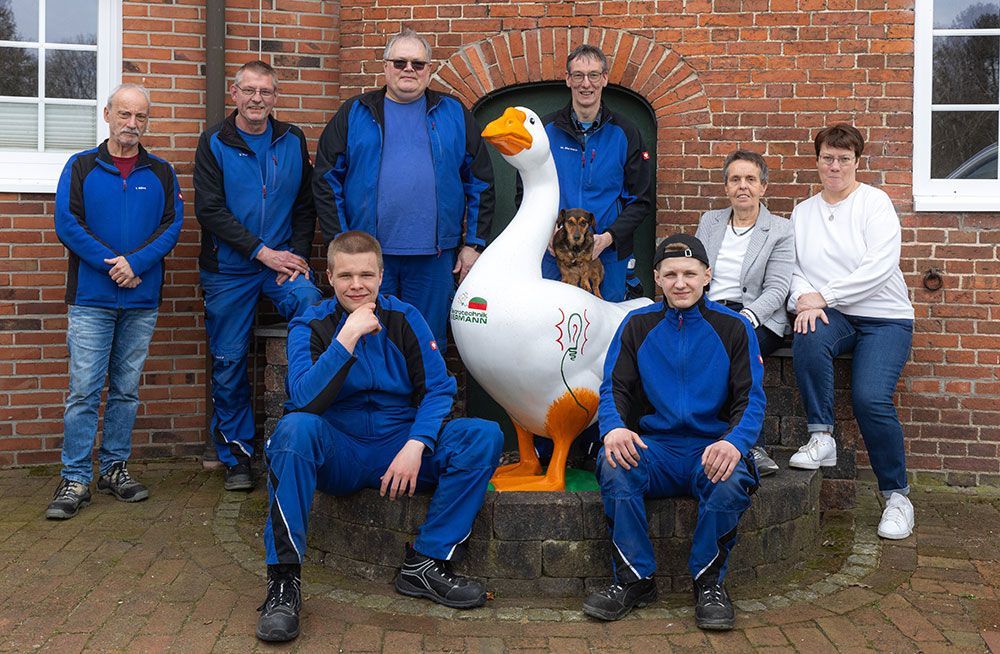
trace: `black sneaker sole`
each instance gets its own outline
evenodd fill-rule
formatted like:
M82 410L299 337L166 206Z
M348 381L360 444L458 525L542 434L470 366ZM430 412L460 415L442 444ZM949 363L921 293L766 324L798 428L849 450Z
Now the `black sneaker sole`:
M256 631L256 637L261 640L267 642L285 642L293 640L299 635L299 629L298 624L292 632L277 628L271 629L267 631L262 631L259 625Z
M700 620L696 619L696 625L699 629L713 631L726 631L734 629L735 619L718 619L710 620L706 619Z
M616 621L624 617L635 608L642 608L656 601L658 597L657 591L655 589L637 598L639 599L630 607L624 607L618 611L608 611L599 607L588 605L585 600L583 606L583 613L591 617L606 621Z
M758 475L761 477L766 477L771 476L778 472L779 468L775 467L776 468L768 468L758 467Z
M76 510L71 513L68 513L62 510L46 509L46 518L49 519L63 520L73 518L78 514L80 509L84 508L90 504L90 500L84 500L77 506Z
M224 482L224 489L230 491L252 491L254 487L253 480L245 480L237 479L230 481L228 480Z
M117 500L130 503L142 501L148 499L149 495L148 489L143 490L130 497L126 497L118 494L111 488L103 488L98 484L98 491L102 493L114 496Z
M397 592L404 595L412 597L422 597L451 608L462 609L468 609L482 606L486 601L486 592L477 598L462 601L450 600L439 595L428 589L416 586L403 579L401 575L397 575L394 585Z

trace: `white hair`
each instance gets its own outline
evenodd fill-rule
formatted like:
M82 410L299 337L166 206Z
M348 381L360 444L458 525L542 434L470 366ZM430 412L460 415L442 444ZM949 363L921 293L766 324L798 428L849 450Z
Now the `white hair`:
M151 106L151 102L150 95L147 89L140 85L132 83L122 83L115 87L111 92L108 98L106 106L109 110L112 108L112 102L116 95L123 91L130 90L135 90L141 93L146 100L147 104Z
M399 33L392 36L386 44L383 54L383 60L388 60L392 48L398 41L405 40L415 40L423 45L428 63L432 60L432 53L430 44L426 39L411 28L404 28Z

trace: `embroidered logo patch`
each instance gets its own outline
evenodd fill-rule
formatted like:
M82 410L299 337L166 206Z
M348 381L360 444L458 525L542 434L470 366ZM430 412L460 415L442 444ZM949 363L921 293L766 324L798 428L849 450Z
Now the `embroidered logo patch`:
M430 348L435 351L439 350L438 349L438 346L435 340L431 340L433 341L430 341Z
M649 160L650 158L648 151L643 151L642 154L642 158L645 160Z

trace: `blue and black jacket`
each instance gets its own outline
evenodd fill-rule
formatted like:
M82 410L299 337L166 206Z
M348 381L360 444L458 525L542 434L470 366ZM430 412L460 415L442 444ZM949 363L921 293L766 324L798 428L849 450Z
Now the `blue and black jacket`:
M343 231L360 230L377 235L378 190L384 130L385 87L353 97L344 103L324 130L319 140L314 177L314 190L319 221L325 240L329 241ZM472 114L455 98L432 90L426 90L427 126L434 168L435 188L427 191L435 193L437 204L436 246L439 251L455 248L462 244L482 249L490 233L494 204L493 172L488 153Z
M238 132L233 111L224 121L201 134L195 158L194 180L196 216L202 227L202 242L199 265L209 272L244 274L261 271L265 267L254 258L263 245L276 250L290 250L309 261L315 226L315 209L311 189L312 167L304 134L298 127L270 118L272 138L264 175L257 157Z
M582 208L594 214L596 223L595 233L611 233L618 260L632 255L635 232L643 220L655 212L655 178L649 153L644 146L638 129L628 121L618 116L603 104L597 120L584 135L576 126L571 104L543 118L558 176L560 188L560 209Z
M624 427L644 436L683 438L692 436L727 440L745 456L757 440L763 424L766 400L762 384L763 365L754 331L747 319L703 296L695 305L685 310L674 309L663 302L638 309L629 314L618 329L607 354L600 397L599 420L602 437L615 428Z
M67 289L65 298L66 304L113 309L152 309L160 305L165 269L164 258L177 243L183 222L183 200L173 167L164 160L150 154L140 145L137 163L125 180L112 160L105 141L97 147L72 155L63 169L56 192L55 223L57 236L69 251ZM124 255L134 274L141 278L141 283L133 289L120 288L108 274L112 266L103 261Z
M379 296L375 313L382 327L378 333L360 337L352 355L335 339L349 314L334 298L311 307L289 324L287 347L288 369L286 410L319 414L337 429L360 440L377 442L397 435L403 430L433 451L440 431L451 411L457 384L447 373L444 360L425 321L414 307L391 296Z

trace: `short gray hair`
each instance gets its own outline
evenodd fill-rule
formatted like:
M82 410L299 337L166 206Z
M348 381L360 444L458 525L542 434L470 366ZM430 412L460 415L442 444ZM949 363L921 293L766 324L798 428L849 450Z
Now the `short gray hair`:
M735 161L746 161L756 165L759 171L761 184L768 184L768 167L762 156L757 153L752 151L739 149L727 156L725 160L723 170L724 182L728 181L728 167Z
M388 60L390 55L391 50L398 41L405 40L416 40L423 46L428 63L432 60L432 51L429 43L426 39L411 28L404 28L399 33L392 36L387 43L383 52L383 60Z
M254 60L245 63L238 69L235 75L235 83L237 86L241 85L244 74L247 71L260 75L270 75L273 85L276 91L279 86L279 82L277 73L273 67L267 63L261 60Z
M122 83L115 87L108 96L106 107L109 111L111 109L113 100L120 92L128 90L135 90L141 93L144 97L147 103L147 105L151 107L151 100L150 95L147 89L140 85L132 83Z

